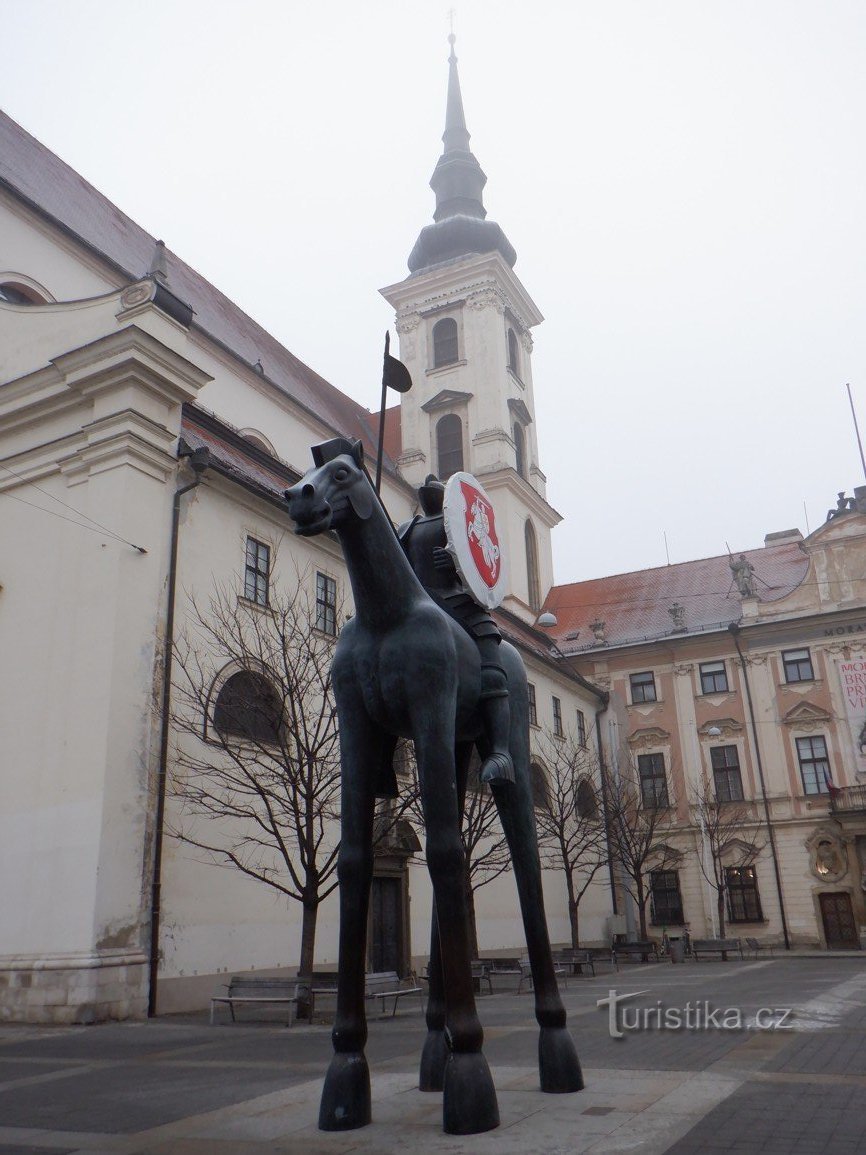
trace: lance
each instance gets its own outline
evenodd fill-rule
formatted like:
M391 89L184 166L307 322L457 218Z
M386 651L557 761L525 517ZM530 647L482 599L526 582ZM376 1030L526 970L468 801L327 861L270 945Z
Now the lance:
M389 353L390 345L390 335L387 330L385 336L379 430L376 469L375 490L378 495L380 490L384 445L385 415L388 387L400 393L405 393L412 387L412 381L409 372L404 364Z

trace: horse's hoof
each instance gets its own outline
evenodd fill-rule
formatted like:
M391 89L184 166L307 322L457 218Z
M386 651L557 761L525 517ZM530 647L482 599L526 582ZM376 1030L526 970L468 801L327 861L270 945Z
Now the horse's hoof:
M371 1124L371 1096L369 1071L366 1059L362 1052L342 1053L334 1053L325 1078L320 1106L319 1129L326 1131L338 1131L355 1129Z
M499 1126L499 1113L495 1089L486 1059L481 1052L451 1052L446 1063L445 1072L443 1106L443 1129L446 1134L470 1134L486 1132Z
M450 1053L446 1033L442 1030L429 1030L422 1051L419 1078L419 1089L424 1092L431 1091L442 1091L444 1086L446 1064Z
M566 1027L560 1028L542 1028L539 1037L539 1068L541 1091L548 1093L570 1093L579 1091L585 1088L580 1064L573 1039Z

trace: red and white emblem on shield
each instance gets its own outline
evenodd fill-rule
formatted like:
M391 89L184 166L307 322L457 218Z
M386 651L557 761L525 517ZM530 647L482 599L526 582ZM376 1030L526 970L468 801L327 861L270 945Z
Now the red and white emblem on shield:
M476 479L468 473L458 471L447 481L444 504L445 526L449 548L464 586L479 603L489 608L496 608L504 598L505 588L504 560L497 532L495 514L492 502Z

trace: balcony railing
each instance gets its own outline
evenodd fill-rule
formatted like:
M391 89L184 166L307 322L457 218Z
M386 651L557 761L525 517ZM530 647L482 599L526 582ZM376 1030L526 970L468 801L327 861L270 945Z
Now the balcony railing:
M837 789L831 793L830 804L830 812L837 813L866 812L866 785L856 785Z

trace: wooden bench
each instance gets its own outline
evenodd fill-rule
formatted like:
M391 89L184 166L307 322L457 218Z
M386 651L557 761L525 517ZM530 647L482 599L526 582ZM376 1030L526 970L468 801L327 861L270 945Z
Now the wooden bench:
M576 950L572 948L564 948L553 952L554 964L560 964L566 969L566 973L572 975L583 975L583 967L588 967L595 977L595 960L589 950Z
M618 967L618 960L622 957L632 957L639 956L641 962L646 963L651 955L655 962L659 961L658 947L655 942L648 940L619 943L615 943L612 948L611 959L614 965Z
M395 970L387 972L372 972L365 975L365 1000L382 999L382 1014L385 1014L385 1003L387 999L394 999L391 1017L395 1017L398 1000L408 995L418 994L422 1013L424 1009L423 988L417 984L413 975L402 981ZM310 987L310 1018L313 1019L315 1012L316 997L336 995L337 991L336 985L315 985Z
M491 982L491 993L492 991L492 979L496 977L509 976L516 976L518 980L518 990L523 977L523 971L520 957L489 957L481 960L487 968L487 974Z
M757 959L760 953L769 953L770 957L774 958L774 949L773 944L762 942L752 937L747 937L742 940L745 945L745 948L753 952L753 958Z
M231 1020L236 1022L235 1005L285 1005L288 1010L286 1026L292 1025L295 1010L298 1004L298 979L284 979L268 977L233 976L227 986L227 995L215 996L211 999L210 1014L210 1022L213 1026L216 1004L227 1004L231 1013Z
M744 958L740 939L709 939L705 940L693 939L691 943L692 955L697 963L700 954L720 954L723 961L727 961L727 952L735 952L739 954L740 958Z
M521 969L521 975L516 993L522 993L525 986L528 991L534 990L534 982L530 962L528 956L519 960ZM562 962L554 959L554 972L557 978L561 979L564 986L567 987L569 968Z

